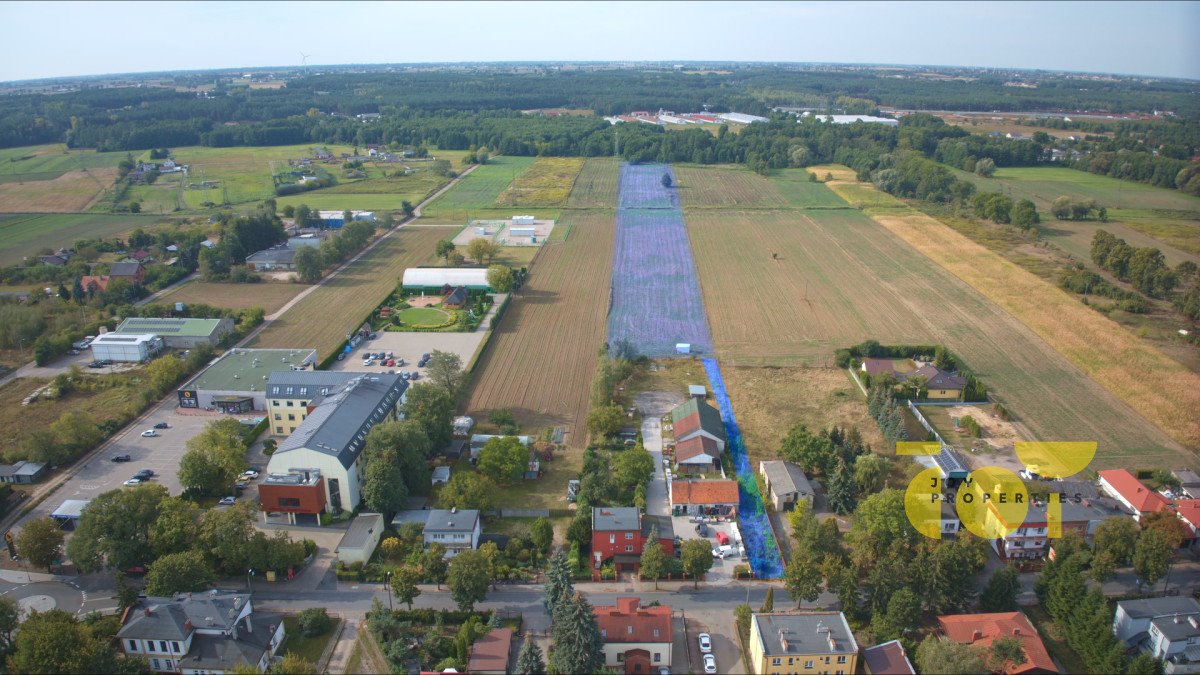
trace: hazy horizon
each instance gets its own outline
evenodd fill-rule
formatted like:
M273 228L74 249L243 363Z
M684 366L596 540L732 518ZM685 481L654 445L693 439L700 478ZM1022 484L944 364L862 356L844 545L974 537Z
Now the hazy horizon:
M2 5L7 25L18 28L0 47L0 81L187 71L296 67L307 53L309 66L542 62L752 62L895 65L1036 70L1200 79L1200 2L997 2L963 3L915 2L588 3L449 3L187 2L150 4L129 2L13 2ZM45 49L56 44L86 44L86 50ZM54 25L53 40L32 27Z

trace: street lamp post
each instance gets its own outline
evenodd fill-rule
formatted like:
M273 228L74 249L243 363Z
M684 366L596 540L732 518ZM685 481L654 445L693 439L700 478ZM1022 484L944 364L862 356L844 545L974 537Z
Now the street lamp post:
M251 577L255 574L255 570L250 567L247 571L247 577L246 575L247 583L247 592L251 592L252 588L251 587Z
M393 606L392 593L390 587L390 580L393 574L390 570L385 573L385 580L384 584L385 588L389 601L389 611L393 611Z

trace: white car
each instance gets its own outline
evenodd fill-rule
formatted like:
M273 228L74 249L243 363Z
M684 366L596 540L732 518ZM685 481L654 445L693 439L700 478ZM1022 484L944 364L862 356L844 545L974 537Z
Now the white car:
M236 503L236 497L232 496L226 496L218 501L218 505L227 506L232 505Z
M712 649L711 639L709 633L699 633L698 638L699 646L701 653L706 654L711 653Z
M134 477L136 478L131 478L123 482L123 485L126 486L133 487L141 485L144 481L142 479Z
M242 479L255 479L259 477L259 471L253 469L249 469L241 474Z
M711 653L704 655L704 672L710 674L717 673L717 668L715 658Z
M142 432L141 435L143 437L156 437L159 435L154 429L150 429Z

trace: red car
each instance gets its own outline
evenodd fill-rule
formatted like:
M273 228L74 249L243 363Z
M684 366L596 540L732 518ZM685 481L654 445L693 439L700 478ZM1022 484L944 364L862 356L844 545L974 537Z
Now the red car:
M387 367L391 367L395 365L395 363L394 359L387 359L384 363L383 365Z
M716 540L722 545L728 545L729 541L729 537L723 532L718 531L715 536Z

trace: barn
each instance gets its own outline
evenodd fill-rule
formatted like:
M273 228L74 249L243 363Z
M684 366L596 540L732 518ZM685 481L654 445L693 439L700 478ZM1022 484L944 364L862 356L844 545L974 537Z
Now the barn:
M491 290L488 284L486 269L471 268L467 269L457 268L409 268L404 271L402 282L403 289L407 291L431 291L440 293L444 286L455 288L461 286L469 290Z

